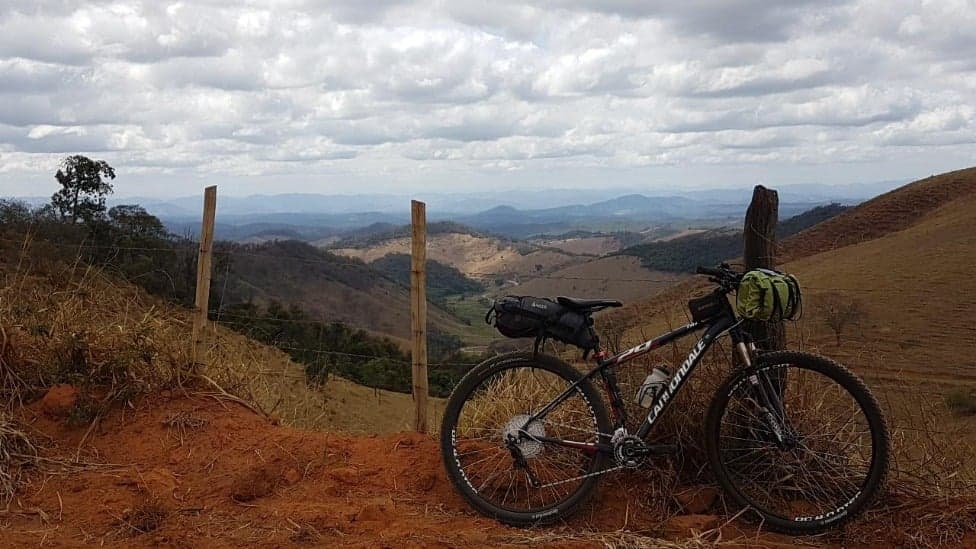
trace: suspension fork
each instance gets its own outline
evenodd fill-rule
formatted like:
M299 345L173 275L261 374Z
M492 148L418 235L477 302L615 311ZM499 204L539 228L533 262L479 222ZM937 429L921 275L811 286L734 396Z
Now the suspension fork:
M759 404L764 409L764 417L768 423L771 431L776 437L778 443L782 445L790 435L787 424L785 410L781 396L786 387L778 387L766 372L759 372L749 378L750 383ZM733 339L735 343L735 347L744 367L751 367L754 363L753 359L756 355L757 351L755 344L751 341L746 342L740 333L733 333Z

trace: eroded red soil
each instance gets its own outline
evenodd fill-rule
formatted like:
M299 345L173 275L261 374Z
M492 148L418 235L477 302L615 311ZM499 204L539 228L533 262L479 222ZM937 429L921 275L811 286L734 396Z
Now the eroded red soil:
M604 483L598 499L568 524L546 530L509 528L474 513L453 489L443 471L435 439L414 433L365 437L305 431L279 426L234 403L218 401L208 396L155 396L135 407L113 412L92 429L71 426L41 400L23 410L24 418L47 447L41 469L35 471L2 518L4 546L27 547L39 546L268 547L315 546L372 547L498 547L542 538L546 546L576 547L597 545L599 536L581 536L580 532L642 531L651 546L655 537L681 541L726 522L709 511L708 498L694 490L680 496L687 501L688 513L663 522L641 510L639 488L624 477ZM722 540L737 539L742 546L789 546L817 544L816 540L794 540L731 523L722 529Z

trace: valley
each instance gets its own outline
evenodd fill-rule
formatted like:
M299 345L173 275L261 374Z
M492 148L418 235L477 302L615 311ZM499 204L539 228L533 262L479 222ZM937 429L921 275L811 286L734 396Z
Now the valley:
M796 541L724 517L720 499L692 510L690 500L673 495L708 491L692 448L682 464L614 476L581 515L554 528L527 531L505 528L472 513L444 477L435 438L411 433L413 406L411 396L349 381L369 372L368 383L392 383L411 368L404 344L407 304L403 237L373 239L358 247L324 249L292 239L218 245L210 326L204 362L190 370L187 341L191 310L122 279L113 262L102 268L81 265L66 242L27 239L3 227L0 364L9 403L7 425L25 429L39 456L16 474L18 495L5 516L10 543L27 546L43 541L124 546L298 544L464 544L472 547L556 543L569 547L644 542L650 536L667 546L690 547L729 541L788 546ZM895 446L894 495L873 513L837 533L810 541L817 545L903 545L917 539L973 542L969 528L949 526L942 516L966 526L976 519L956 491L975 471L970 446L976 435L974 416L953 412L946 397L951 391L976 388L973 327L963 320L973 307L972 261L976 220L976 168L918 182L818 221L782 240L783 268L799 277L804 288L805 316L787 327L790 345L835 356L867 379L888 413ZM430 236L430 324L437 337L456 337L452 349L472 361L496 338L480 317L492 298L505 293L618 297L629 305L596 318L609 346L627 345L686 321L685 302L705 287L700 280L678 270L647 268L647 257L624 253L615 234L573 234L520 241L457 228ZM712 230L685 228L631 246L669 245L681 257L693 257ZM625 393L653 361L670 362L681 350L665 348L620 375ZM856 305L857 318L841 331L832 330L825 316L830 304ZM682 436L699 421L697 404L674 414L665 427ZM469 365L444 357L436 387L448 387ZM707 358L697 395L723 376L718 355ZM444 399L428 401L435 433ZM236 325L231 314L250 315L248 324ZM84 502L94 502L106 513L89 513ZM578 363L576 354L565 349L563 357Z

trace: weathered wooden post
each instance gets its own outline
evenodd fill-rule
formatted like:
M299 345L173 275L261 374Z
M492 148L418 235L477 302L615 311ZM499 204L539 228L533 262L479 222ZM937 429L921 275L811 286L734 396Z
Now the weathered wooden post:
M426 264L426 226L425 203L417 201L411 201L412 223L411 290L412 360L412 382L415 411L414 425L416 431L423 433L427 432L427 402L428 394L427 353L427 307L425 286L426 280L425 270Z
M776 265L777 244L776 239L776 229L778 221L778 193L758 184L754 189L753 198L747 210L744 228L744 260L746 270L761 268L774 269ZM771 322L747 321L744 328L760 350L785 350L785 329L783 321ZM785 371L777 371L777 375L770 375L771 379L778 389L782 399L786 384Z
M199 245L195 302L192 329L192 344L191 357L194 370L198 368L205 356L206 350L204 331L208 316L212 261L212 252L214 233L216 198L216 185L205 188L203 214Z
M776 229L778 221L778 195L776 191L758 184L754 189L752 200L747 210L744 227L744 260L746 270L761 268L774 269L776 265L777 246L776 237ZM785 331L783 322L748 322L745 327L759 348L765 350L779 350L785 348Z

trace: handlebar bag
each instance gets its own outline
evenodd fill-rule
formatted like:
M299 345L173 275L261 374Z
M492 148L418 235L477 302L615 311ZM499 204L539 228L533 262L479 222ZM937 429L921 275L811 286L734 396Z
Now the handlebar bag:
M716 291L700 297L692 299L688 301L688 308L691 313L693 322L705 322L725 312L728 308L728 302L725 294L720 291Z
M757 321L775 321L790 320L797 317L801 308L801 293L798 281L794 276L777 271L765 269L755 269L744 274L737 290L736 301L736 309L739 316L745 319Z
M598 338L593 328L593 322L590 314L571 310L550 299L527 296L505 296L495 301L485 317L486 322L493 325L503 335L510 338L532 338L541 339L550 338L591 351L598 347Z

